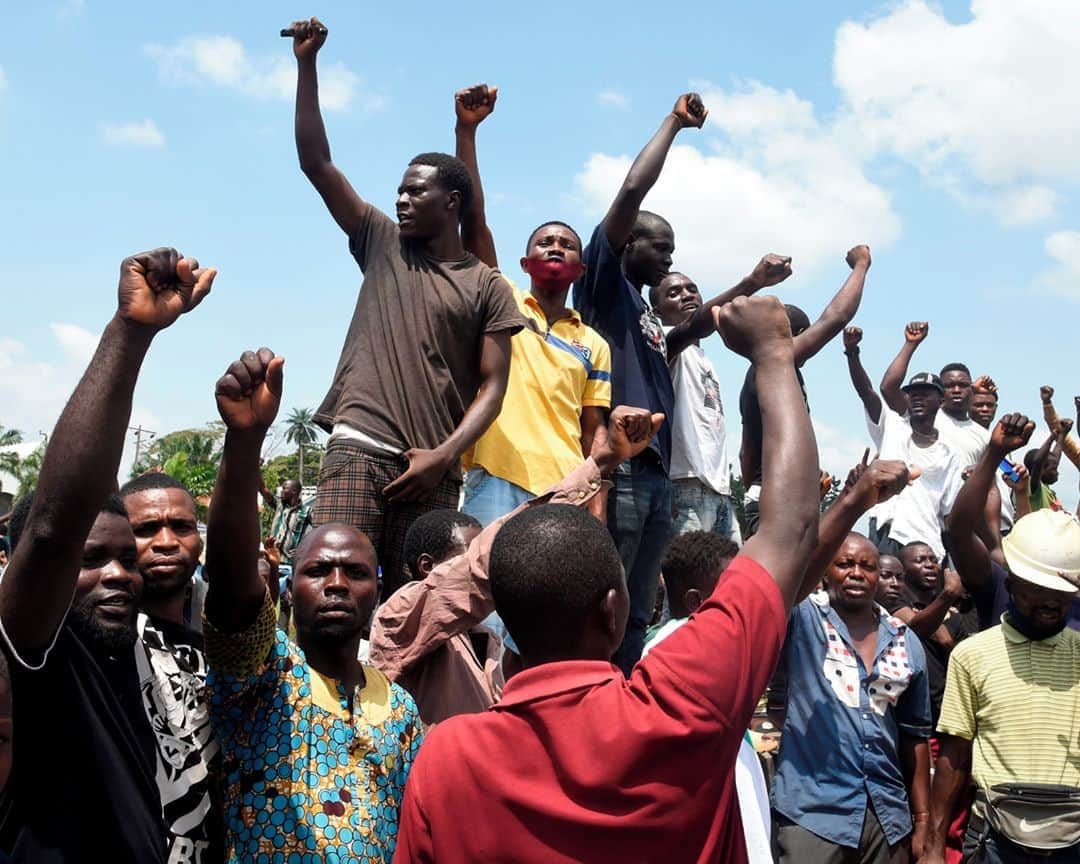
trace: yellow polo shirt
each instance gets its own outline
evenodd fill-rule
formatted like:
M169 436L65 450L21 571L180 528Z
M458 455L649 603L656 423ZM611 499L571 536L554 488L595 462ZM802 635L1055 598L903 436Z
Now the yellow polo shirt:
M598 333L586 325L575 310L550 325L535 298L514 288L519 307L528 325L511 338L512 354L507 390L499 416L463 459L463 468L477 466L534 494L541 494L582 463L580 414L584 406L611 407L611 361L609 345Z
M1045 640L1030 641L1002 618L1002 624L962 641L951 653L938 731L973 741L972 776L979 787L985 790L1004 782L1062 784L1080 787L1080 633L1068 628Z

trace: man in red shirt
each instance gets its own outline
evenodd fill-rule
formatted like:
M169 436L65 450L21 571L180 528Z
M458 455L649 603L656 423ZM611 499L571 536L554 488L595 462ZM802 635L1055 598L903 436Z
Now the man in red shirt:
M761 527L728 568L716 590L688 622L624 675L609 660L623 638L630 603L617 550L603 524L579 508L548 504L531 507L503 525L492 545L488 569L496 607L520 649L524 669L508 682L501 702L484 714L453 717L433 729L414 764L403 804L395 862L452 864L485 860L555 864L642 861L747 862L732 771L742 735L776 662L785 633L787 613L800 590L818 534L818 462L813 432L795 374L791 333L784 308L775 297L740 298L713 312L726 345L755 363L764 431Z

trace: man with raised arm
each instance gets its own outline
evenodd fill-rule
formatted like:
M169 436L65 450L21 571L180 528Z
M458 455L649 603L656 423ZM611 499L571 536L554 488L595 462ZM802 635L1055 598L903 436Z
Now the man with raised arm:
M845 259L852 272L817 320L812 325L804 311L792 305L786 307L793 336L796 371L804 402L808 405L801 367L814 356L852 320L860 304L867 273L871 264L870 248L865 245L858 245L848 250ZM744 506L747 536L751 535L756 529L758 518L758 502L762 487L760 411L758 407L758 389L752 365L747 373L739 398L739 405L742 421L742 439L740 451L740 463L742 478L747 490Z
M372 667L357 661L360 643L379 593L378 560L370 539L351 525L331 522L311 530L295 551L291 594L297 641L275 628L277 616L272 596L258 569L260 526L256 503L260 485L259 454L280 405L284 360L264 348L243 353L217 382L215 399L227 431L209 519L206 564L210 586L203 613L212 721L224 755L227 856L230 862L302 856L325 861L389 862L393 853L403 789L420 741L420 719L412 697Z
M510 365L510 338L524 324L511 290L500 274L463 249L459 221L470 204L472 186L467 169L454 157L440 153L424 153L412 159L397 190L396 223L360 196L332 161L318 102L316 56L328 33L315 18L292 24L298 72L295 133L300 165L345 234L364 279L332 385L314 418L331 434L319 478L313 523L346 522L366 533L378 552L389 594L405 580L402 546L410 522L427 510L457 507L461 480L459 460L498 415L506 388Z
M553 864L655 860L746 863L746 849L735 802L733 768L742 736L779 653L790 608L800 590L817 535L819 474L813 433L795 378L790 332L783 306L774 298L740 298L714 313L726 344L758 365L763 418L765 487L761 529L727 568L727 575L689 621L635 665L628 679L609 660L623 640L630 604L616 545L597 521L577 507L535 506L505 522L490 547L489 572L495 605L520 649L524 669L508 681L502 700L486 713L451 718L432 730L410 776L395 861L415 864L507 860ZM629 419L637 434L613 430L607 443L598 440L583 468L590 485L643 448L659 428L661 418L630 410ZM469 554L485 554L477 540Z
M25 524L20 526L13 557L0 585L0 646L9 658L15 702L14 772L0 814L0 845L16 862L221 861L220 815L211 799L211 762L218 748L210 733L206 705L190 669L176 669L169 646L143 643L135 627L142 588L135 537L122 501L113 494L136 381L152 338L207 296L216 273L171 249L159 249L125 259L121 266L116 314L105 328L95 354L54 428Z

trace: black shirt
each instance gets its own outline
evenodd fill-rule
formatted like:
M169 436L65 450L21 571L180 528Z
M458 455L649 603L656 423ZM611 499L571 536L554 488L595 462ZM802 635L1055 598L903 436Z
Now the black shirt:
M760 406L756 383L755 369L752 364L747 372L739 398L739 405L743 429L743 451L747 454L749 469L742 478L746 487L761 483L762 466L761 461L763 431ZM804 379L800 370L796 367L796 375L808 412L809 407Z

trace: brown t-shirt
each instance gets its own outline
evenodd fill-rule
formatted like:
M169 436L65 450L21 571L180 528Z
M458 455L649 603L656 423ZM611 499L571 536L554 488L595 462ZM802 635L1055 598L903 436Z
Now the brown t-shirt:
M446 440L458 425L479 389L482 334L507 330L515 333L524 325L511 288L499 272L470 255L458 261L440 260L401 240L397 223L366 202L360 225L350 241L350 250L365 275L330 391L321 404L314 419L329 432L335 422L344 423L377 440L400 449L433 449Z

